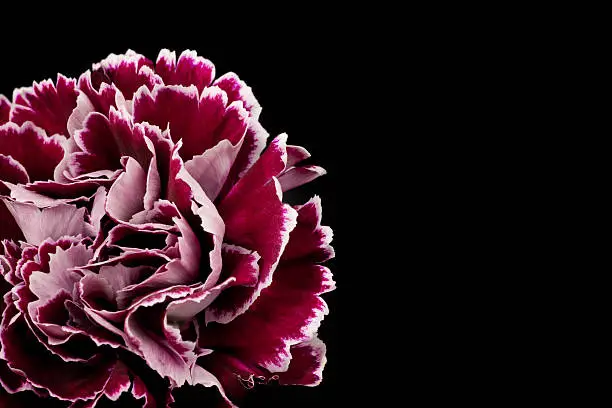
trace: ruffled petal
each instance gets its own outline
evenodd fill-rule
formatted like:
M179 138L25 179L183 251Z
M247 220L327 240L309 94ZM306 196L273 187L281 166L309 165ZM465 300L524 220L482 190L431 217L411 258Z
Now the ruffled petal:
M177 63L175 52L164 49L160 51L156 64L156 71L161 77L166 85L182 85L184 86L195 85L200 93L211 84L215 74L215 68L211 61L197 55L195 51L186 50L181 53Z
M68 293L72 293L74 285L81 277L71 272L71 268L85 265L92 259L93 251L82 244L77 244L67 249L58 248L54 254L50 254L49 267L49 273L38 271L31 273L29 280L29 287L33 294L42 300L47 300L52 298L57 293L64 289Z
M11 156L25 168L29 176L30 180L53 180L55 168L62 159L64 155L64 151L61 144L63 140L59 137L48 137L43 130L29 122L20 126L10 123L0 126L0 154L7 156Z
M259 275L257 284L253 287L238 286L229 289L222 294L206 313L206 322L216 321L222 323L228 323L237 316L245 312L260 294L262 290L272 284L272 275L282 253L289 239L289 233L296 227L297 211L282 203L280 187L274 177L271 182L250 192L246 191L223 201L220 206L220 213L225 221L227 240L249 249L256 251L261 257L259 264ZM240 203L233 200L240 196Z
M334 252L333 248L330 244L333 238L333 233L330 227L321 225L322 215L321 197L315 196L304 205L295 207L298 213L297 226L291 233L289 242L281 258L282 262L299 261L305 263L319 263L324 262L334 257Z
M146 173L138 162L134 158L130 157L125 161L125 170L110 188L106 202L106 212L113 218L120 221L128 221L136 214L144 209L144 203L143 201L146 190Z
M178 386L184 385L190 375L190 364L184 360L180 353L173 349L166 339L161 334L161 328L163 309L159 306L171 299L181 298L191 293L192 289L182 286L175 287L155 293L140 301L138 305L129 312L125 320L124 330L131 348L145 359L148 365L162 376L168 377Z
M205 88L200 96L195 86L166 85L157 87L151 92L145 87L139 89L134 98L134 121L139 122L145 121L158 126L163 130L169 128L172 139L176 142L182 139L183 145L181 156L186 160L202 153L217 144L220 140L227 139L234 145L244 136L248 123L248 112L243 108L241 100L228 104L227 94L217 87Z
M280 268L275 272L272 284L264 290L252 306L245 312L227 324L209 326L200 333L200 346L208 348L222 347L224 350L231 349L233 354L249 364L261 366L271 372L282 372L287 370L291 357L290 347L313 337L323 318L328 312L327 304L317 295L334 287L328 268L316 265L297 268ZM249 336L249 334L257 331L258 336ZM302 283L308 281L308 286Z
M84 105L81 109L89 109L86 104L90 104L94 111L99 112L105 115L109 112L111 107L117 107L117 101L124 97L114 84L102 83L95 90L92 81L92 75L91 71L87 71L79 77L78 84L78 89L87 97L88 101L83 101Z
M65 235L74 236L80 235L87 236L93 236L94 232L93 227L85 221L85 216L86 208L78 208L74 205L60 204L56 206L40 209L33 204L21 203L4 198L1 198L23 233L27 242L37 246L46 239L50 238L56 240Z
M190 160L185 163L185 167L190 174L200 185L211 201L215 200L220 192L229 175L230 171L242 145L242 141L234 146L227 140L222 140L215 146L203 153L195 156Z
M18 183L25 184L29 183L29 177L27 172L23 165L16 160L11 156L7 156L3 154L0 154L0 181L6 181L12 183ZM0 183L0 193L2 193L3 186Z
M279 374L279 383L285 385L294 385L315 386L320 384L322 380L322 375L326 362L326 345L317 337L314 338L291 347L291 352L292 358L287 371Z
M50 80L46 80L39 83L34 82L33 87L16 89L13 95L13 109L11 112L11 121L20 126L29 120L44 130L48 136L59 134L69 137L69 133L66 126L69 118L77 104L78 91L76 87L76 81L59 74L55 84Z
M145 57L129 49L125 54L111 54L105 59L93 65L91 80L92 84L95 89L99 89L102 83L114 84L122 93L126 99L131 99L139 87L145 86L152 90L155 85L164 83L160 77L154 73L152 62Z
M47 390L52 397L72 401L79 399L84 400L94 398L104 387L109 377L110 369L115 362L107 356L100 355L87 362L65 362L60 358L51 354L38 340L31 332L24 318L13 304L8 304L4 313L1 325L0 339L2 346L1 357L8 362L9 366L12 370L25 376L32 385Z

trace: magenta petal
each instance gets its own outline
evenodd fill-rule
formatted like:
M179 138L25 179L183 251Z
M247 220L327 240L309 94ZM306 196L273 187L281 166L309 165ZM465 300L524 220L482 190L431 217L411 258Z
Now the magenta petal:
M80 234L86 236L93 236L93 227L85 221L85 208L78 208L74 205L60 204L56 206L43 209L42 210L31 204L21 203L6 199L2 199L19 226L28 242L35 245L41 244L46 238L57 239L66 235L74 236Z
M328 227L321 227L321 208L319 199L316 197L304 205L297 207L297 226L291 231L289 241L282 259L274 273L274 278L269 286L262 290L260 295L249 309L225 325L211 325L202 330L200 337L202 347L214 348L221 345L228 347L244 362L261 366L272 372L285 372L292 358L291 347L311 339L316 332L322 319L327 313L327 305L318 295L335 289L335 283L328 268L313 263L326 260L333 256L333 250L329 244L332 238L331 231ZM223 306L225 299L236 296L247 288L234 287L224 291L208 310L213 311L218 302ZM245 340L246 333L257 329L258 336ZM233 223L226 219L229 234ZM211 320L207 311L207 321Z
M297 212L288 206L282 204L280 199L281 191L277 181L273 179L269 183L253 191L248 191L246 187L241 194L228 197L220 204L220 212L226 224L226 235L228 240L246 248L256 251L261 257L259 264L259 280L255 287L233 287L222 293L213 306L218 310L207 314L207 321L216 321L222 323L227 323L248 309L264 288L268 287L272 282L272 275L282 253L289 239L289 234L296 225ZM240 201L235 201L235 197L240 197Z
M0 125L2 125L7 122L9 121L9 117L11 108L11 104L9 100L3 95L0 94Z
M11 121L20 126L29 120L46 131L47 135L61 134L68 137L69 133L66 126L68 119L76 106L78 93L75 80L67 78L59 73L55 84L50 80L46 80L39 83L34 82L33 87L27 88L15 89L13 96L13 109L11 113Z
M182 138L184 145L182 156L189 159L195 154L201 153L210 146L205 136L208 132L208 126L196 127L194 122L200 117L198 105L199 101L197 88L193 86L186 87L173 85L157 87L151 92L145 87L140 88L134 97L134 104L133 109L135 122L146 122L158 126L163 130L169 129L174 143ZM197 148L200 144L204 145L199 149Z
M260 105L254 96L251 88L246 85L244 81L240 80L236 74L231 72L223 75L214 82L214 85L225 91L228 96L229 103L236 101L242 101L244 106L253 118L253 119L257 120L261 112L261 107Z
M241 201L249 194L265 185L270 183L273 177L275 177L285 170L287 159L286 144L287 138L287 134L282 134L276 137L256 163L249 170L234 186L225 198L221 204L222 207L233 206L238 206Z
M109 119L105 116L97 112L93 112L88 116L83 125L83 129L75 133L74 138L77 145L82 151L91 155L96 159L99 165L85 170L84 172L90 172L95 170L112 169L119 168L121 155L117 145L114 141L114 136L110 126Z
M170 129L174 142L186 137L190 130L190 124L197 115L198 94L196 87L170 86L156 87L152 93L145 87L140 88L134 97L133 106L134 122L147 122L157 126L162 130Z
M175 52L164 49L160 51L156 64L156 71L162 78L166 85L182 85L184 86L195 85L200 93L204 88L210 85L215 75L215 67L210 61L202 57L197 56L196 52L187 50L182 52L177 63Z
M18 183L25 184L29 182L29 177L25 168L16 160L11 156L7 156L0 153L0 181L6 181L17 184ZM2 185L0 185L0 194L2 190Z
M107 383L104 388L103 394L112 401L116 401L122 393L129 391L131 384L131 380L126 366L122 363L118 361L114 367L112 372Z
M322 213L321 199L317 195L304 205L296 207L298 213L297 226L291 233L289 242L282 256L282 261L293 261L301 259L306 263L324 262L330 259L334 256L334 251L330 244L333 238L333 233L331 228L321 225Z
M266 142L269 136L268 132L264 129L258 121L250 117L247 129L241 149L235 161L227 181L220 194L224 197L233 186L252 166L259 158L266 145Z
M221 273L221 280L233 279L233 282L228 286L242 286L252 288L257 285L259 276L259 267L258 262L261 257L257 253L238 246L224 244L222 253L223 259L223 267ZM243 301L240 297L245 295L241 292L232 292L231 290L222 294L221 298L210 306L206 311L205 317L207 322L216 320L232 309L235 299L238 298Z
M297 385L314 386L319 385L322 380L322 373L326 363L326 347L324 343L316 337L291 347L291 352L292 358L287 371L279 374L279 383L285 385Z
M0 126L0 154L11 156L16 160L20 162L27 171L31 180L52 180L55 168L63 158L64 154L60 137L48 137L43 130L29 122L20 126L10 123Z
M144 209L143 199L145 194L146 184L146 174L143 169L137 161L130 156L125 164L125 172L121 174L117 180L111 187L108 194L106 204L106 212L113 218L120 221L129 221L133 215Z
M328 311L326 303L318 296L318 291L311 291L309 287L304 288L301 284L304 280L319 281L317 287L329 287L333 285L322 282L329 279L329 271L321 267L313 267L312 269L294 270L277 270L272 285L264 290L250 309L227 324L210 326L203 330L200 336L202 347L214 348L219 346L232 349L233 354L252 364L256 364L272 372L282 372L287 370L291 357L290 347L309 339L316 333L321 321ZM258 332L256 337L248 336L248 332Z
M94 88L99 89L103 83L113 83L122 93L127 100L131 99L138 88L145 86L152 90L155 85L163 83L160 77L153 72L152 67L152 62L143 56L129 49L125 54L111 54L105 59L94 65L91 76L91 81Z
M217 144L221 139L228 139L234 145L243 137L248 123L248 113L242 106L241 100L228 106L227 94L216 86L205 88L200 96L195 86L168 85L155 88L152 93L145 88L140 88L134 98L134 121L139 122L145 121L158 126L163 130L168 128L174 142L183 141L181 156L186 160L191 159L194 155L198 155Z
M116 101L119 93L120 95L121 93L114 84L110 85L106 83L102 83L99 87L99 89L94 89L92 82L92 75L90 71L87 71L79 77L78 83L78 87L86 96L94 111L99 112L105 115L109 112L111 106L115 106L117 105ZM81 109L89 109L82 105ZM69 122L68 125L69 131L71 122ZM77 101L77 107L78 105L78 99Z

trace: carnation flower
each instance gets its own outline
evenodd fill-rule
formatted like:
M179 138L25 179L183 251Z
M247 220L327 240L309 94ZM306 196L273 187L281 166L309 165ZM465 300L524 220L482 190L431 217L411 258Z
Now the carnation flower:
M61 75L14 91L12 102L0 95L0 270L1 274L0 405L85 408L124 402L136 407L171 407L176 390L186 387L216 387L222 406L233 407L247 390L265 382L313 386L321 382L326 348L316 334L327 309L320 295L335 288L330 272L322 263L333 257L331 228L321 225L321 200L316 196L301 206L283 204L283 193L325 174L323 168L303 164L310 154L302 147L288 145L285 133L275 138L266 146L268 135L258 121L261 109L250 88L232 72L216 78L214 64L189 50L177 57L174 52L162 49L156 63L132 51L108 57L74 80Z

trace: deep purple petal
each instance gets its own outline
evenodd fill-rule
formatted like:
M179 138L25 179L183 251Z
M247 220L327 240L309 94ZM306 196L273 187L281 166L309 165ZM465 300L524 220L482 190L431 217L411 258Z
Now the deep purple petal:
M13 371L23 373L33 385L47 390L54 397L73 401L77 399L89 399L95 397L103 388L109 377L109 370L115 362L111 359L102 355L86 363L63 362L59 357L53 355L45 348L39 342L31 333L24 319L19 313L15 305L9 304L6 309L2 321L2 329L0 336L2 343L2 357L6 360Z
M322 319L328 312L327 305L319 296L321 288L333 288L329 271L320 265L300 268L279 268L274 275L274 281L268 288L264 289L253 305L244 313L227 324L210 326L203 330L200 336L202 347L211 348L219 347L230 348L234 354L246 362L263 367L272 372L281 372L286 371L291 358L290 347L311 338L316 332ZM257 331L258 336L249 336L249 334ZM310 282L307 286L302 285L303 281ZM318 287L313 292L312 287Z
M53 180L55 168L62 159L64 155L64 151L61 145L62 137L48 137L43 130L29 122L20 126L10 123L0 126L0 154L11 156L16 160L20 162L27 171L31 180Z
M11 156L7 156L3 154L0 154L0 181L6 181L12 183L18 183L25 184L29 182L29 177L27 172L23 165L16 160ZM0 194L2 191L3 186L0 183Z
M324 343L316 337L291 347L291 352L292 358L287 371L279 374L279 383L285 385L297 385L314 386L319 385L322 380L322 375L326 362L326 347Z

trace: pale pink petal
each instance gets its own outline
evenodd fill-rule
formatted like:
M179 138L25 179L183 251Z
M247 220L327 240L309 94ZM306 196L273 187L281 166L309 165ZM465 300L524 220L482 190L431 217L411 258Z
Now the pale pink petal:
M52 207L41 209L32 204L22 203L3 198L4 203L18 224L28 242L35 245L39 244L47 238L56 239L66 235L76 236L80 234L86 236L94 236L92 226L85 221L86 208L78 208L74 205L62 204Z
M65 250L61 248L57 248L55 254L50 254L49 269L49 273L41 272L33 272L29 279L29 288L39 299L44 300L49 299L62 289L71 294L74 286L74 285L81 277L72 272L71 268L85 265L92 259L93 251L82 244L77 244Z
M216 199L227 178L238 153L242 145L242 140L235 146L228 140L221 140L217 145L209 149L203 153L195 156L190 160L185 163L185 167L190 174L200 185L212 202Z
M281 185L283 192L290 190L312 181L321 176L325 175L326 171L322 168L318 166L305 166L303 167L293 167L283 173L278 179Z
M146 184L146 174L143 169L137 161L130 156L125 163L125 172L121 174L115 183L110 188L106 202L106 212L112 217L117 220L124 221L129 221L133 215L144 209L143 199L145 194Z

